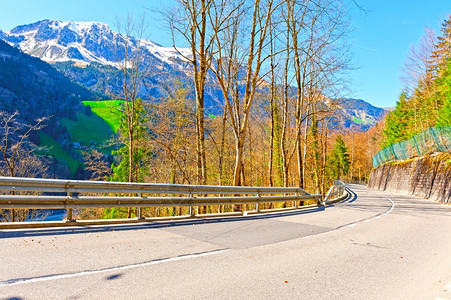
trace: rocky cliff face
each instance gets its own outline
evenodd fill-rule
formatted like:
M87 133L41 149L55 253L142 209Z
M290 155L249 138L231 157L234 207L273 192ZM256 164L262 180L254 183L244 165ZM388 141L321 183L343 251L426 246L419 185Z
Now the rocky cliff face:
M434 153L434 154L399 162L385 164L380 166L372 171L369 180L368 187L372 189L389 191L394 192L399 192L418 197L429 199L451 204L451 153Z

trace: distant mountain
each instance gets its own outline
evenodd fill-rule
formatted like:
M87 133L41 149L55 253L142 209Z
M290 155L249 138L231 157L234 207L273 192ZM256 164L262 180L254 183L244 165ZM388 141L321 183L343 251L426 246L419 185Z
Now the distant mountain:
M121 75L117 68L119 62L124 61L124 53L115 46L125 40L124 36L110 29L106 24L95 22L81 22L45 20L31 24L19 26L8 32L0 33L0 38L27 53L52 64L66 76L94 90L113 95L122 95ZM187 76L185 70L187 65L180 54L174 49L161 46L148 40L139 40L130 37L128 44L130 51L135 51L139 43L143 48L143 66L150 75L146 80L139 93L143 99L157 99L162 97L169 78L179 78L183 81ZM188 55L188 49L178 49L184 53Z
M94 22L79 22L44 20L31 24L19 26L8 32L0 32L0 38L25 52L51 63L65 75L69 78L92 90L113 95L122 95L121 75L116 67L118 62L124 58L116 48L116 40L123 40L123 36L113 31L105 24ZM145 81L139 93L142 98L153 101L157 101L164 97L167 91L177 80L183 82L188 86L192 85L190 67L179 53L175 49L161 46L148 40L140 40L144 48L144 66L150 75ZM354 99L345 99L341 105L343 109L341 118L346 127L354 127L361 130L369 128L382 118L385 113L383 109L377 108L362 100ZM221 114L223 99L219 88L213 83L208 85L205 98L206 114ZM129 41L130 49L134 50L140 42L132 37ZM184 55L189 56L189 49L179 49Z
M116 41L120 41L124 40L122 35L111 30L108 25L97 22L83 22L44 20L34 23L16 27L8 33L3 33L4 39L14 46L19 48L23 51L50 63L71 61L83 64L96 63L104 65L116 65L116 63L124 58L116 49ZM173 48L163 47L148 40L141 40L145 49L147 57L154 58L152 63L160 66L164 63L170 64L183 59ZM136 49L138 41L132 38L129 42L132 51Z
M378 121L382 120L388 111L382 108L376 107L365 101L360 99L343 99L340 101L340 105L342 108L341 114L344 121L343 125L347 128L351 128L353 127L359 130L366 130L375 125Z

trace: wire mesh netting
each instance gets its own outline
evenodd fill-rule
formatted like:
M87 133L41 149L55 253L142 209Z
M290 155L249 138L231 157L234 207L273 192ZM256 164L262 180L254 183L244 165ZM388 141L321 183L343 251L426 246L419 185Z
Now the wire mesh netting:
M431 127L427 129L407 140L388 146L377 153L373 158L373 167L375 168L382 164L391 161L405 159L415 156L420 156L434 152L447 152L451 153L451 126L445 126L441 127Z

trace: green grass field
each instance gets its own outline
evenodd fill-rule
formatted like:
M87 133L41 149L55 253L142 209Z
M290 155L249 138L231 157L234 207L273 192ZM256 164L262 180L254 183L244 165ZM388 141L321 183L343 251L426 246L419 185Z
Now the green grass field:
M358 124L362 124L366 123L366 122L356 117L352 117L354 118L352 119L354 123Z
M98 146L103 144L107 142L107 140L111 138L113 134L113 131L104 119L94 114L87 116L83 113L77 113L77 121L73 121L66 118L61 120L61 124L66 127L70 135L73 142L80 142L84 146Z
M41 144L41 146L48 148L48 151L41 151L37 154L54 156L57 160L64 161L68 166L72 174L73 175L79 166L80 162L71 157L68 152L61 147L54 139L44 132L40 131L39 133Z
M121 112L120 107L124 101L120 100L107 100L105 101L82 101L83 105L91 107L91 111L98 116L105 120L105 121L111 128L116 134L120 126L120 118Z

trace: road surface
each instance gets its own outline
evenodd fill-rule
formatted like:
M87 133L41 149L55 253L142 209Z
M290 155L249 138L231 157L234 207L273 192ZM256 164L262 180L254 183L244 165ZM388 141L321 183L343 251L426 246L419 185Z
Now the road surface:
M156 222L124 225L51 229L0 230L0 299L451 299L451 207L431 201L383 192L369 190L360 185L348 185L350 196L344 201L325 208L239 217Z

